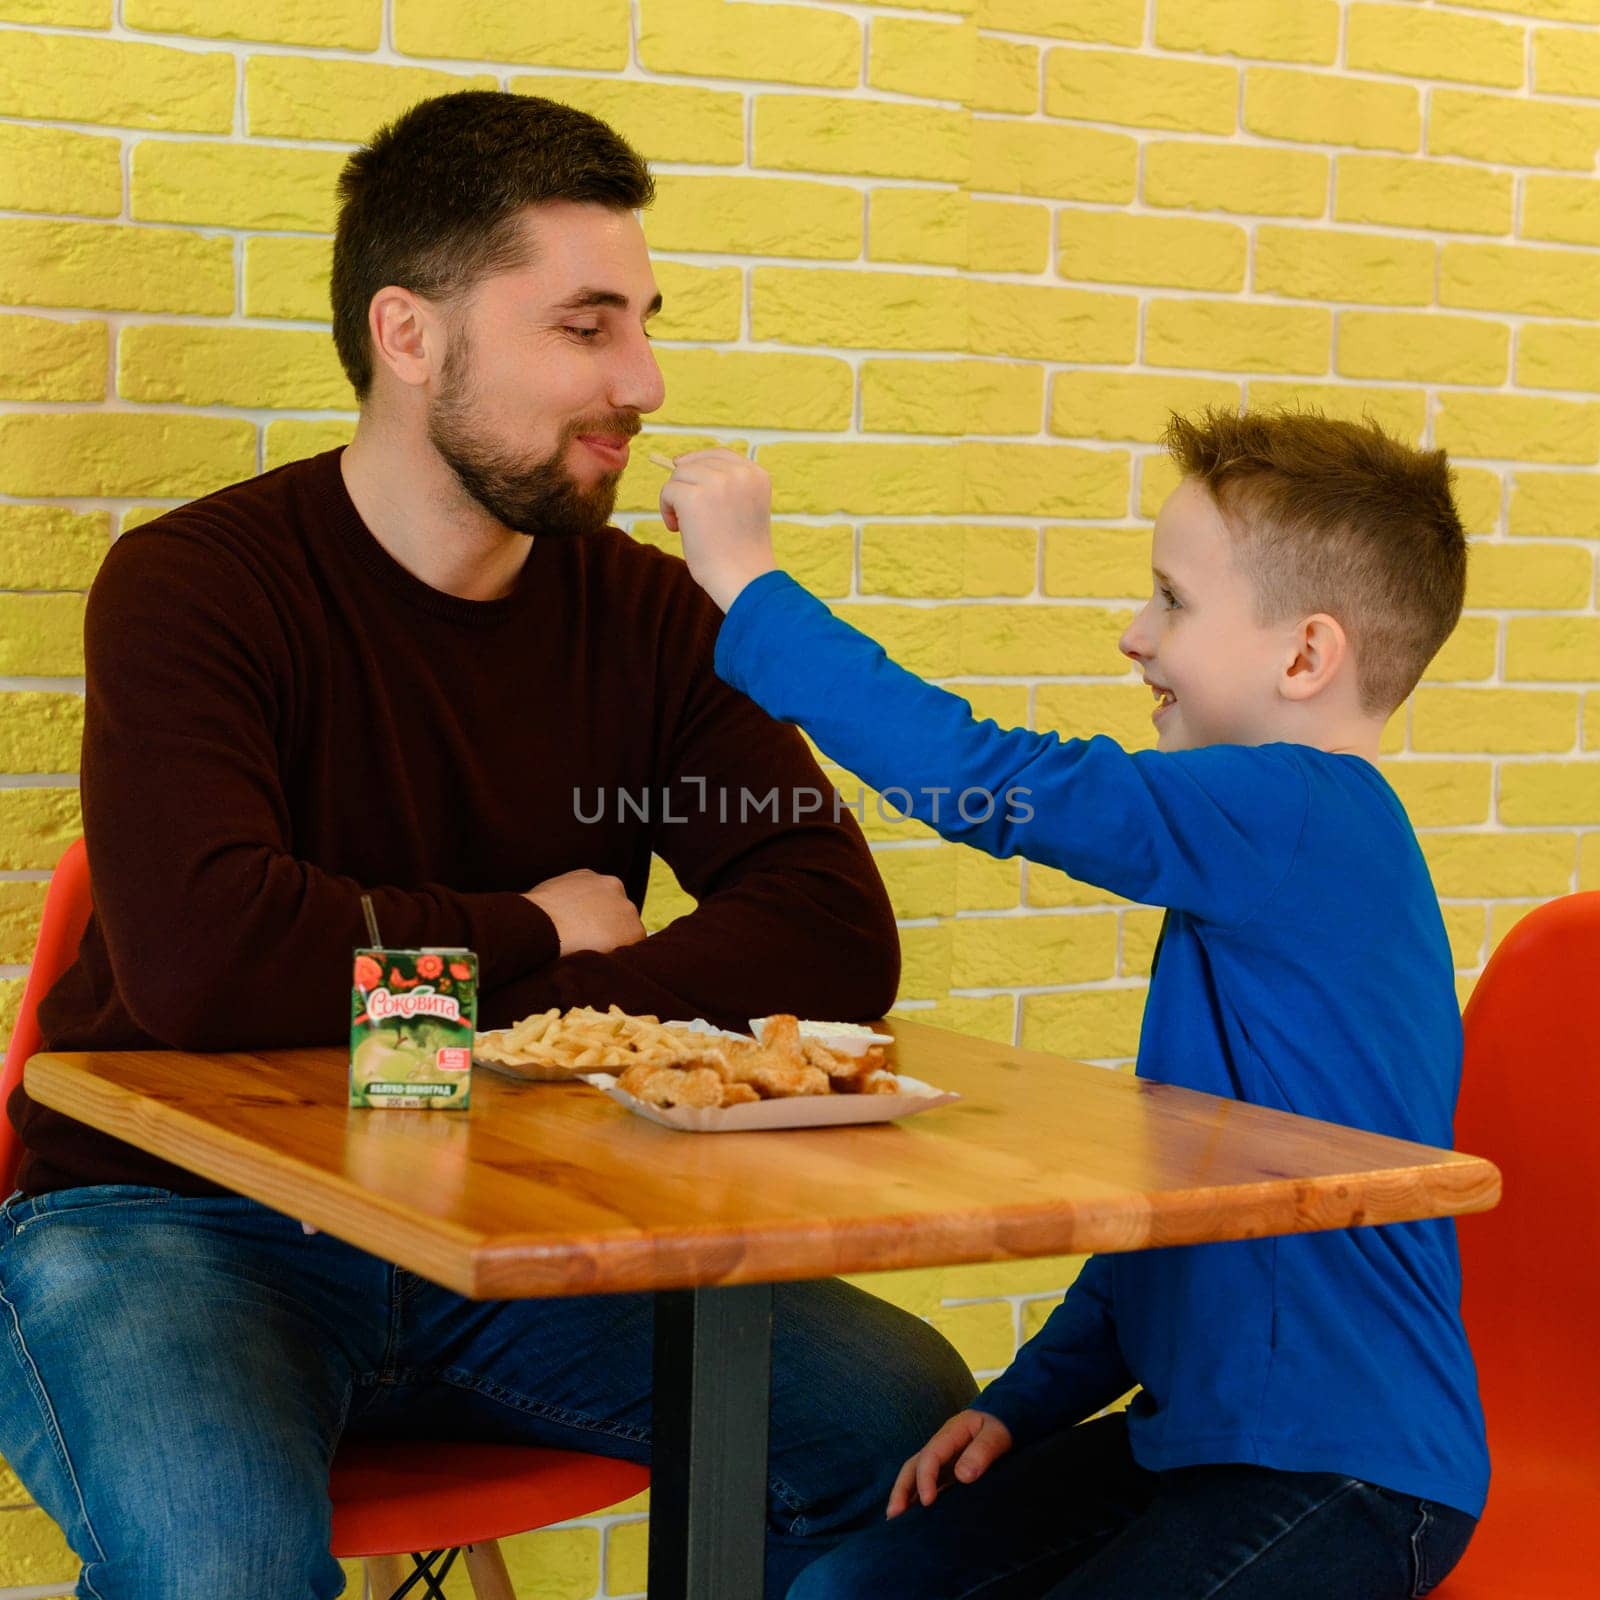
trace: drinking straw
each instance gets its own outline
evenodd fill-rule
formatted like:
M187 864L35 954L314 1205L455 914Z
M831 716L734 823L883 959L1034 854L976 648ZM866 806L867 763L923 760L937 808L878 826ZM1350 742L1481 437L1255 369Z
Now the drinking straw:
M376 949L383 948L380 936L374 908L370 894L362 894L361 903L371 946Z

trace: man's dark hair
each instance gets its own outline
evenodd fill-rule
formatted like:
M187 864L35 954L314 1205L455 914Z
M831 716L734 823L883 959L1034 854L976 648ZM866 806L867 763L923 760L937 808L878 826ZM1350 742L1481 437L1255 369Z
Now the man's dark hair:
M1236 413L1214 407L1191 419L1173 414L1164 441L1180 472L1204 485L1234 534L1236 556L1255 587L1258 617L1264 624L1325 611L1342 623L1353 646L1362 710L1385 716L1405 699L1458 622L1464 603L1467 543L1452 492L1452 474L1444 451L1417 449L1389 436L1370 418L1360 423L1329 418L1314 410Z
M523 265L528 251L521 218L528 207L559 201L590 203L618 210L642 209L654 199L654 184L643 158L604 122L582 111L546 99L495 91L465 91L425 100L382 129L347 161L339 180L340 210L335 235L331 290L335 347L358 397L366 399L373 376L367 314L374 294L394 284L432 299L450 299L471 289L482 278Z

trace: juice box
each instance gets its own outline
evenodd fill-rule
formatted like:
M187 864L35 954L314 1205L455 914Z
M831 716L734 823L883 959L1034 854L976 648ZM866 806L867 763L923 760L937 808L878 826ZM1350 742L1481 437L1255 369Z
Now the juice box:
M468 1108L476 1013L477 957L466 949L363 949L354 952L350 1048L349 1103L352 1107L388 1107L450 1110Z

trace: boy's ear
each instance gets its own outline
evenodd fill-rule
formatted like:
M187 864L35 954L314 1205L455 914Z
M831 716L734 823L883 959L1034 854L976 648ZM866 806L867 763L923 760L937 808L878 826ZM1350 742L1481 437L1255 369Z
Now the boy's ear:
M1308 700L1327 689L1346 663L1349 651L1348 639L1340 623L1329 614L1317 613L1303 619L1298 625L1291 643L1292 651L1279 682L1279 692L1283 697L1298 701Z

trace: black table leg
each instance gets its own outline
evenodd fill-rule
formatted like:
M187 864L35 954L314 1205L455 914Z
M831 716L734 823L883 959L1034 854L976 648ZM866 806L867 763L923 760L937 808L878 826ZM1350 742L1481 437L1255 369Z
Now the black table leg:
M650 1600L761 1600L766 1519L768 1416L773 1292L770 1283L658 1292L655 1298L652 1471L648 1561Z

